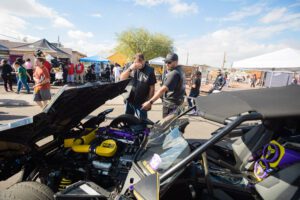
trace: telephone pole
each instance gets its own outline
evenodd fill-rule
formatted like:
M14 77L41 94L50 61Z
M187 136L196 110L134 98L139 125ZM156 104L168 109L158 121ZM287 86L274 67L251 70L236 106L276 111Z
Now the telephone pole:
M221 70L222 69L223 71L226 61L226 52L224 52L223 62Z

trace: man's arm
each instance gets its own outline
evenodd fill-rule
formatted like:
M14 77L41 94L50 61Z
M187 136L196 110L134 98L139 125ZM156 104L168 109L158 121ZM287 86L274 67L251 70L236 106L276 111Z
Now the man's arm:
M168 90L167 86L163 85L153 96L153 97L144 103L143 102L142 107L141 109L145 110L149 110L150 109L152 104L158 99L166 92L168 91Z
M130 67L128 68L124 71L122 72L120 76L120 80L123 80L128 79L131 73L131 71Z
M151 85L149 89L149 92L148 99L151 99L154 95L155 89L155 85Z

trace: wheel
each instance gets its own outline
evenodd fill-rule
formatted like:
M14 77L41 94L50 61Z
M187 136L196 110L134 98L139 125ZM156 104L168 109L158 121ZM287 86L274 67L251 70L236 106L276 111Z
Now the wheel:
M12 186L6 190L4 195L10 195L12 199L25 200L54 200L54 194L51 189L47 186L43 184L36 182L21 182ZM0 197L2 197L2 193L1 195Z
M126 114L122 114L124 115L121 115L113 120L112 121L110 124L110 127L115 128L123 129L126 128L130 128L130 126L137 125L141 124L142 123L141 120L140 120L136 117L132 115Z

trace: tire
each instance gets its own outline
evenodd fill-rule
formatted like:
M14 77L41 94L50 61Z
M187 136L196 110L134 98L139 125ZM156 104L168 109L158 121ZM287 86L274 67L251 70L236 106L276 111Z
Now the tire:
M0 200L23 200L21 199L16 197L12 192L8 190L3 190L5 191L1 191L0 194Z
M132 115L128 114L124 114L119 116L118 117L111 121L110 126L110 127L115 128L120 128L118 129L126 128L130 128L130 126L137 125L141 124L142 123L141 120L140 120L136 117Z
M36 182L20 182L10 187L7 191L8 192L10 192L12 196L19 200L54 200L54 194L51 189L47 186L43 184Z

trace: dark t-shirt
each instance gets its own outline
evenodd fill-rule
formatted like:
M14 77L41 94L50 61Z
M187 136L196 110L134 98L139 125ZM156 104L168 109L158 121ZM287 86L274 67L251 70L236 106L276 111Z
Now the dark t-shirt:
M8 64L4 64L2 67L1 75L8 76L10 76L13 70L11 66Z
M163 97L163 102L166 104L181 105L184 100L185 88L185 74L181 66L178 66L175 68L167 74L165 79L164 84L168 89L168 92L165 93Z
M150 86L155 84L156 83L156 79L154 71L154 69L148 65L145 65L142 69L138 70L135 71L133 75L132 84L132 89L128 99L129 102L136 105L140 106L141 105L146 101L147 101L149 94Z
M199 91L201 84L201 79L199 78L193 78L192 83L192 85L195 85L197 87L193 88L192 86L191 90L191 93L195 93L194 94L198 93L199 95Z

